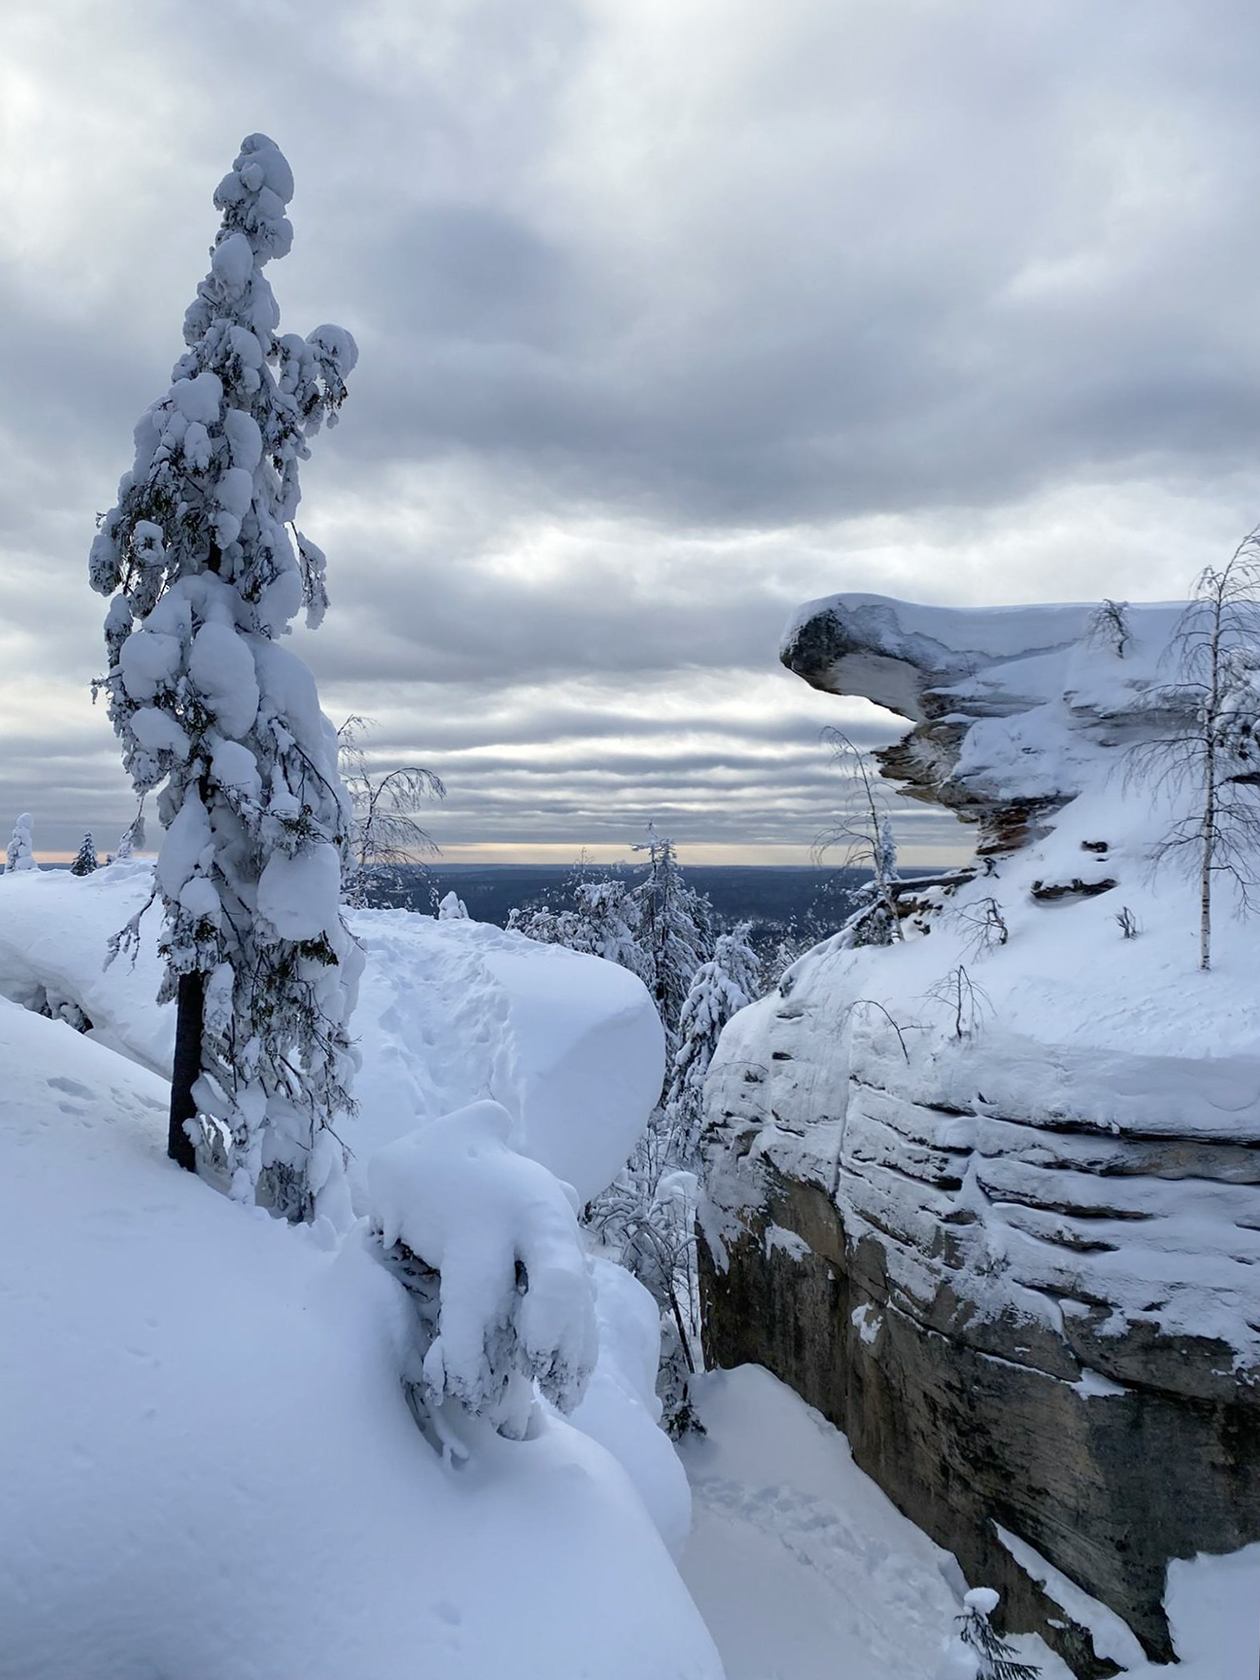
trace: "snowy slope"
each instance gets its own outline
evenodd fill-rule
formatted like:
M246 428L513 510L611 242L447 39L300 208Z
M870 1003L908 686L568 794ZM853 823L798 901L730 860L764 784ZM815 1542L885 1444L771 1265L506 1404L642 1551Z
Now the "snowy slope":
M574 1185L584 1202L606 1187L629 1155L660 1089L665 1047L658 1017L642 983L617 966L472 921L441 921L400 911L349 912L350 927L365 950L366 964L351 1030L364 1059L355 1090L361 1112L341 1132L353 1152L352 1183L361 1188L363 1163L375 1150L428 1120L487 1095L503 1103L518 1124L514 1145ZM162 913L156 904L144 917L139 954L104 967L108 939L145 906L152 869L139 862L112 866L79 880L62 871L33 871L0 877L0 993L30 1006L41 990L76 1002L93 1023L93 1035L157 1071L168 1071L173 1047L173 1009L155 1004L161 971L155 948Z
M6 1425L0 1447L0 1530L6 1537L0 1596L4 1672L28 1680L123 1680L176 1673L183 1680L339 1680L349 1676L637 1680L646 1675L717 1680L721 1670L708 1637L631 1483L613 1460L583 1434L552 1418L526 1443L483 1438L469 1467L448 1469L425 1444L405 1406L398 1377L407 1315L402 1293L353 1235L340 1247L230 1203L163 1158L165 1090L159 1078L58 1023L0 1001L0 1382Z

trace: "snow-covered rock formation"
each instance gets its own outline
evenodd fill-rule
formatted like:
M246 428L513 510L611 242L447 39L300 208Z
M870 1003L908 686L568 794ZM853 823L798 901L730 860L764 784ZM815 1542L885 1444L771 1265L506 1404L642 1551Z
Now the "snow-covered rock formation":
M1066 1577L1123 1615L1153 1657L1172 1656L1161 1602L1169 1559L1233 1550L1260 1537L1260 981L1253 932L1221 892L1213 972L1197 971L1197 893L1185 876L1151 867L1150 851L1179 815L1176 791L1132 780L1130 747L1177 721L1152 705L1178 607L1130 607L1118 637L1087 606L953 611L845 595L805 607L786 635L783 662L820 689L866 695L914 723L908 737L882 755L885 773L979 825L977 867L902 894L904 941L885 947L818 946L723 1033L706 1092L712 1180L703 1251L710 1357L767 1364L848 1433L858 1462L977 1580L1001 1589L1013 1624L1041 1632L1083 1677L1116 1672L1043 1581Z

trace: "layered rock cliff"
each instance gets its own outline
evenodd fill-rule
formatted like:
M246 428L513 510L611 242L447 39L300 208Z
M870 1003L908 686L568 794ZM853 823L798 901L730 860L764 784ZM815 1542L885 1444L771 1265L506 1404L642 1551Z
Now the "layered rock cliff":
M870 697L915 725L883 758L885 774L979 825L975 871L904 897L903 939L888 947L818 946L723 1034L707 1090L711 1194L703 1219L702 1265L709 1359L764 1363L848 1433L856 1457L912 1518L957 1555L969 1579L1002 1590L1011 1627L1038 1631L1087 1679L1114 1673L1137 1648L1124 1628L1090 1636L1068 1580L1119 1615L1152 1658L1173 1657L1162 1598L1169 1559L1232 1550L1260 1537L1260 978L1253 963L1254 931L1220 894L1215 969L1197 972L1195 895L1183 876L1151 870L1150 853L1190 795L1134 775L1133 745L1179 727L1179 700L1164 693L1176 607L1131 608L1116 629L1082 606L955 612L845 595L804 608L786 637L783 662L818 688Z

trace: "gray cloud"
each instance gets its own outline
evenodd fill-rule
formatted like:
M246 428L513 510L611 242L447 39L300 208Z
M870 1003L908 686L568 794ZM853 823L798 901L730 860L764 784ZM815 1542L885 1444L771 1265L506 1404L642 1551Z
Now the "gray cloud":
M296 166L295 254L271 271L288 328L344 319L363 349L343 426L314 446L303 516L329 551L335 609L318 637L299 636L333 713L377 713L376 758L433 761L453 790L436 822L450 840L600 840L665 809L697 840L807 845L827 817L828 773L814 764L819 727L838 717L882 740L893 728L772 676L780 624L798 600L848 586L951 601L1172 593L1253 521L1260 437L1260 317L1253 304L1260 119L1250 89L1260 18L1243 0L1130 0L1102 9L1086 0L854 1L685 0L634 8L613 0L455 0L224 4L217 29L154 0L107 8L17 0L0 88L25 143L0 180L8 250L0 269L0 351L9 399L0 429L0 786L9 802L45 811L48 845L70 847L80 826L120 827L130 808L103 717L89 707L102 609L82 580L94 513L109 504L138 413L161 392L215 224L209 195L246 131L272 131ZM912 809L926 836L947 830Z

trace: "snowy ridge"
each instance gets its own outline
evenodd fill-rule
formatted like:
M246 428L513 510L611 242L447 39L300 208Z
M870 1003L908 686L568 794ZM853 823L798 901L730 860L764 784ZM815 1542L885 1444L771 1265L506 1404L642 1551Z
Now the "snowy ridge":
M937 715L948 704L959 737L948 781L976 803L1052 799L1041 836L953 891L930 889L902 944L846 951L833 939L799 960L775 996L738 1015L721 1040L709 1088L709 1115L727 1137L757 1128L750 1160L764 1156L784 1175L826 1185L853 1228L876 1231L920 1310L947 1278L977 1321L1014 1311L1073 1337L1080 1318L1114 1333L1089 1342L1089 1364L1100 1360L1126 1322L1227 1345L1237 1370L1260 1370L1260 983L1253 968L1251 930L1222 911L1214 973L1194 970L1195 903L1186 878L1150 867L1152 844L1174 816L1172 797L1126 778L1126 748L1136 731L1156 729L1142 701L1161 670L1175 606L1132 607L1124 653L1088 634L1088 608L926 609L866 596L841 596L803 608L785 644L792 649L821 624L854 649L814 676L850 689L866 655L896 661ZM994 701L995 688L1025 694L1021 709L1005 711ZM1140 931L1126 940L1115 918L1124 903ZM987 906L1001 921L1001 936L982 933ZM1205 1366L1200 1380L1216 1392L1222 1381ZM957 1015L961 971L966 1019Z
M909 796L944 804L965 820L982 823L981 850L1003 850L1023 842L1028 806L1055 809L1097 783L1115 766L1115 747L1150 734L1163 721L1151 712L1152 694L1168 676L1168 644L1183 604L1143 604L1124 607L1125 641L1121 652L1098 621L1098 605L957 609L916 606L877 596L849 594L807 604L787 628L780 657L788 668L822 691L865 696L917 725L902 743L878 755Z

